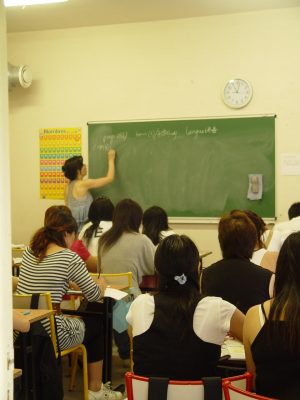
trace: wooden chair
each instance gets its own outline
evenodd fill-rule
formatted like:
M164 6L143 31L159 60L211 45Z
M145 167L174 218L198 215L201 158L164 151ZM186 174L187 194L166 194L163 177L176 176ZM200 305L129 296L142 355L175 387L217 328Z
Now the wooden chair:
M244 388L236 387L234 384L234 382L230 382L226 377L226 379L224 383L223 388L225 399L226 400L245 400L250 399L265 400L274 400L274 399L256 394L247 390L242 389Z
M180 400L184 399L195 400L204 400L204 386L203 381L182 381L170 380L168 384L168 389L167 400ZM128 400L147 400L148 396L149 378L136 375L128 371L125 375L127 394ZM252 384L252 375L248 373L226 379L226 382L229 381L234 385L246 389L250 389ZM223 399L225 399L224 394L223 395ZM225 379L221 382L224 383Z
M111 273L113 274L107 273L102 273L101 272L100 277L104 278L104 279L108 285L115 285L119 286L123 288L124 286L124 290L128 289L132 287L132 272L124 272L122 273ZM99 273L90 273L91 277L96 281L99 277Z
M158 286L158 278L156 274L152 275L144 275L140 284L139 287L142 292L149 292L156 291Z
M87 358L87 354L85 346L81 343L80 345L61 351L61 357L68 355L68 354L80 351L82 353L83 365L83 395L84 400L88 400L88 381ZM18 308L29 309L30 307L32 294L13 294L13 308ZM39 299L38 308L41 309L53 310L52 306L51 297L51 293L40 293ZM56 357L58 357L57 343L55 326L54 319L54 315L51 315L50 320L51 338L55 351Z

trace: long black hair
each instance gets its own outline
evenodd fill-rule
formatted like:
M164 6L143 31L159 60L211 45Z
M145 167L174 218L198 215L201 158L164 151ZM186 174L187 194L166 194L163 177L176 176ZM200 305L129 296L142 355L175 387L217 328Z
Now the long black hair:
M88 214L88 221L93 224L84 232L83 238L86 242L87 247L88 246L92 237L94 233L97 229L101 221L112 221L113 214L114 210L114 206L109 198L102 196L93 200L90 206Z
M154 263L158 277L158 292L176 300L173 307L169 312L173 314L175 321L185 321L185 325L187 329L191 328L193 323L193 318L195 306L201 297L199 286L199 272L200 258L198 249L192 240L188 237L184 235L171 235L162 240L158 246L155 255Z
M270 307L269 320L272 321L279 321L283 319L287 327L286 332L286 337L278 338L284 347L285 346L292 352L296 352L300 353L300 232L296 232L289 235L282 245L277 261L274 288L274 299ZM272 323L270 333L273 336L278 336L278 332Z
M167 212L160 207L156 206L152 206L145 211L143 215L143 221L142 219L143 229L143 233L150 238L154 245L157 245L160 241L160 232L169 229Z
M113 215L112 223L113 222L112 228L103 234L99 241L99 244L98 257L102 251L105 252L115 244L124 232L139 232L139 228L141 224L143 212L139 204L134 201L130 199L126 199L119 201L116 206Z

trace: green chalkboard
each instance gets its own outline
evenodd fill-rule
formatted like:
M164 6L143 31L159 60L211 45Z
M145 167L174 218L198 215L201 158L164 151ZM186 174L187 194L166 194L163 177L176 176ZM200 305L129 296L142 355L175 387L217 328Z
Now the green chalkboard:
M110 197L114 203L124 198L131 198L137 201L144 209L153 205L159 205L167 211L169 216L180 217L218 217L225 212L234 209L252 209L262 216L271 218L275 217L275 116L270 116L258 117L179 120L140 121L96 123L88 123L89 153L89 177L95 178L106 174L107 166L106 152L110 148L115 148L117 152L116 163L116 180L110 185L95 191L94 196L102 194ZM258 200L248 200L249 174L261 174L263 186L262 198Z

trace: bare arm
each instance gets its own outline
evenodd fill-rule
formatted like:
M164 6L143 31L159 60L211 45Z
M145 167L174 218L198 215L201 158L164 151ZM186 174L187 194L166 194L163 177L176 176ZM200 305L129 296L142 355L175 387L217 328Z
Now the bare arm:
M274 285L275 279L275 275L274 273L271 277L269 285L269 294L270 298L273 298L274 296Z
M267 251L264 255L261 261L261 266L270 270L274 273L276 269L276 266L278 255L280 253L272 251Z
M79 183L81 188L86 190L98 188L106 185L110 183L114 180L115 174L115 150L112 149L108 151L108 171L106 176L94 179L89 179L83 180Z
M90 255L88 259L86 260L85 261L88 271L92 273L96 273L97 271L97 257L95 256Z
M254 380L255 383L256 368L253 359L251 349L251 345L253 341L257 334L258 316L258 306L253 306L247 313L245 319L243 333L243 340L245 351L247 371L253 374Z
M133 341L132 326L130 325L128 325L128 334L130 341L130 369L132 373L133 371Z
M230 325L230 334L235 337L242 342L243 340L243 326L245 317L243 313L240 310L236 309L231 318Z
M100 288L101 293L101 297L105 297L104 296L105 291L108 286L104 279L101 277L100 276L97 280L97 283Z

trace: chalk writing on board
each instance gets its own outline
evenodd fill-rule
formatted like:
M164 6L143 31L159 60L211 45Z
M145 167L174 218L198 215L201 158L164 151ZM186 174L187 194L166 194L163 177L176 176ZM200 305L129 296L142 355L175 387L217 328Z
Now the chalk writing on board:
M206 135L215 134L219 131L218 130L214 125L213 127L209 126L203 129L190 129L187 126L185 130L186 136L193 136L196 138L200 135Z
M127 139L128 134L127 131L123 131L116 134L114 134L104 135L102 139L102 144L96 145L96 149L107 152L108 150L117 146L122 143L125 143Z
M275 122L273 117L216 118L208 119L132 121L88 124L89 148L89 172L91 178L97 178L100 174L105 175L107 168L107 157L104 151L105 146L115 148L117 153L116 174L117 178L113 183L93 192L93 196L106 195L115 203L124 198L132 198L145 209L156 203L166 210L170 216L181 217L219 217L225 212L234 209L251 209L264 217L274 217L275 213ZM264 175L264 190L262 199L254 202L247 199L248 177L249 173ZM124 140L117 145L117 135L127 131L127 137L120 135L118 140ZM103 146L101 156L97 146Z
M162 129L155 129L157 130L142 131L144 132L137 131L135 132L135 136L138 137L148 137L154 139L152 140L158 139L164 137L170 137L175 140L178 134L179 133L175 130L171 131L172 130Z

